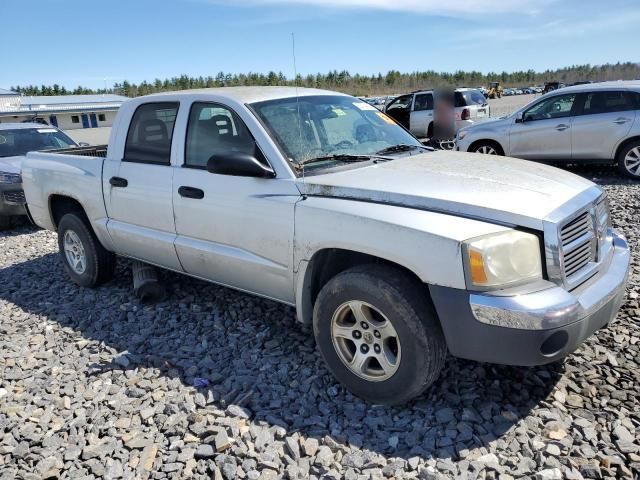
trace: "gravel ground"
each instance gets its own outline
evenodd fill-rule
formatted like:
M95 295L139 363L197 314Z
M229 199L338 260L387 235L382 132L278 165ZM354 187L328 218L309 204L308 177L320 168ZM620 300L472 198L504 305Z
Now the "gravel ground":
M0 478L212 478L216 479L330 478L361 479L394 478L569 479L592 478L636 478L640 469L640 304L640 260L635 250L629 295L615 323L598 333L561 364L535 368L512 368L450 359L440 380L420 399L402 408L375 407L353 397L331 378L315 350L312 335L296 322L291 308L171 273L162 273L171 294L166 302L144 307L133 296L127 263L122 260L117 279L97 290L80 289L67 280L58 259L55 234L24 226L0 236ZM604 185L610 194L614 223L636 247L639 237L640 186L614 176L612 170L582 169L577 172Z

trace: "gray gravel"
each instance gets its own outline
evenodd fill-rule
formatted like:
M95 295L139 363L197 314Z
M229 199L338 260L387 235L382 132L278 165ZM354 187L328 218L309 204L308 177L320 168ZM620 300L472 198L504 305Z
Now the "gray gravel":
M293 309L171 273L162 273L170 292L167 302L143 307L132 295L130 274L123 260L117 279L99 290L81 290L66 279L58 259L55 234L23 226L0 236L0 478L212 478L216 479L335 478L355 479L402 478L536 479L632 478L640 473L640 304L640 261L636 250L628 298L615 323L597 334L562 364L536 368L512 368L450 359L440 380L420 399L402 408L373 407L353 397L331 378L315 350L312 335L295 321ZM640 186L614 176L612 169L582 169L576 171L603 184L610 194L614 222L637 247L639 236Z

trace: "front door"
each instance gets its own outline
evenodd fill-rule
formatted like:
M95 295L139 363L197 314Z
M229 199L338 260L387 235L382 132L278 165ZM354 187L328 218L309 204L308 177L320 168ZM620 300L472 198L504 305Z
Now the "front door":
M266 162L245 124L229 107L213 103L193 103L190 113L182 168L176 168L173 180L173 198L177 238L175 244L179 259L186 272L205 279L287 302L293 301L292 262L294 208L301 195L293 182L276 178L257 178L214 174L207 171L206 166L210 158L234 152L251 154Z
M83 128L89 128L89 120L87 114L81 114L81 119Z
M579 100L581 107L573 121L572 128L572 156L574 160L592 159L611 160L615 154L615 149L618 144L629 132L634 122L636 111L635 102L631 92L623 91L599 91L582 94Z
M105 194L105 202L109 219L107 227L118 249L117 253L147 261L166 268L182 270L175 251L174 242L176 237L172 203L172 178L174 169L170 163L173 129L178 109L178 102L154 102L140 105L134 114L128 131L123 159L105 159L103 175L103 186Z
M566 94L564 95L556 95L543 99L523 112L522 121L514 123L510 130L509 150L508 155L519 158L537 160L545 160L550 161L571 159L571 129L576 98L576 94Z
M410 122L411 108L413 101L413 94L408 94L406 95L402 95L391 101L385 110L386 113L407 129L410 129Z

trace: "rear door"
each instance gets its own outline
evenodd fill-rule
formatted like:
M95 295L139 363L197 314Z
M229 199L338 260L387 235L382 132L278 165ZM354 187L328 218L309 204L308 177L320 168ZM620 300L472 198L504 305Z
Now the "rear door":
M229 107L220 103L195 102L190 109L184 148L177 153L180 166L176 167L173 182L173 199L177 237L175 245L181 263L187 273L219 283L287 302L293 301L292 258L295 203L301 198L295 183L288 179L247 177L216 174L208 172L206 166L210 158L234 152L250 154L267 163L252 135L240 117Z
M544 98L524 111L522 122L514 123L511 128L508 155L525 159L554 161L555 160L571 160L572 149L571 142L571 130L577 94L572 93L561 95L555 95Z
M103 175L103 185L108 216L107 227L118 253L143 260L169 269L182 270L173 244L176 237L173 214L172 195L172 179L174 169L171 165L173 130L179 106L179 102L153 102L141 104L135 111L128 129L123 159L105 159Z
M572 156L574 160L593 159L612 160L615 153L615 149L621 140L628 135L635 119L636 114L635 100L630 92L622 90L612 90L610 91L596 91L582 94L579 100L580 106L577 116L573 119L572 130Z
M415 95L413 106L410 116L410 131L418 137L427 137L429 133L429 126L433 121L433 111L434 101L432 93L421 93Z

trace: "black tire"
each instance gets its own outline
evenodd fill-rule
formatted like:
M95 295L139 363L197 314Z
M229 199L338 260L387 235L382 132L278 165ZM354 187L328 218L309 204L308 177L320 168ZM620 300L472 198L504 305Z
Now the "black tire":
M483 140L474 144L468 151L475 153L479 153L491 155L496 155L503 156L504 153L500 145L495 142L487 140ZM494 151L496 153L490 153Z
M116 256L103 247L95 235L84 215L77 213L69 213L64 215L58 224L58 243L61 257L65 270L73 282L83 287L94 288L107 282L113 278L116 264ZM77 236L83 248L86 259L84 271L80 273L76 272L70 263L65 252L64 239L67 232L71 232Z
M333 375L349 390L355 395L373 403L391 405L404 403L418 396L436 380L443 368L447 352L447 346L434 309L423 285L406 273L396 268L380 265L362 265L347 270L333 277L321 290L315 303L313 319L315 337L320 352ZM379 310L391 323L397 334L401 350L396 371L388 378L376 381L367 380L353 372L342 360L332 338L332 323L334 315L349 301L365 302Z
M10 228L12 224L10 216L6 216L0 215L0 231L2 231L6 230Z
M631 170L627 161L627 157L637 158L640 162L640 140L634 140L623 146L618 153L616 160L617 161L618 169L622 174L636 180L640 180L640 165L634 167ZM630 164L634 165L634 163Z

